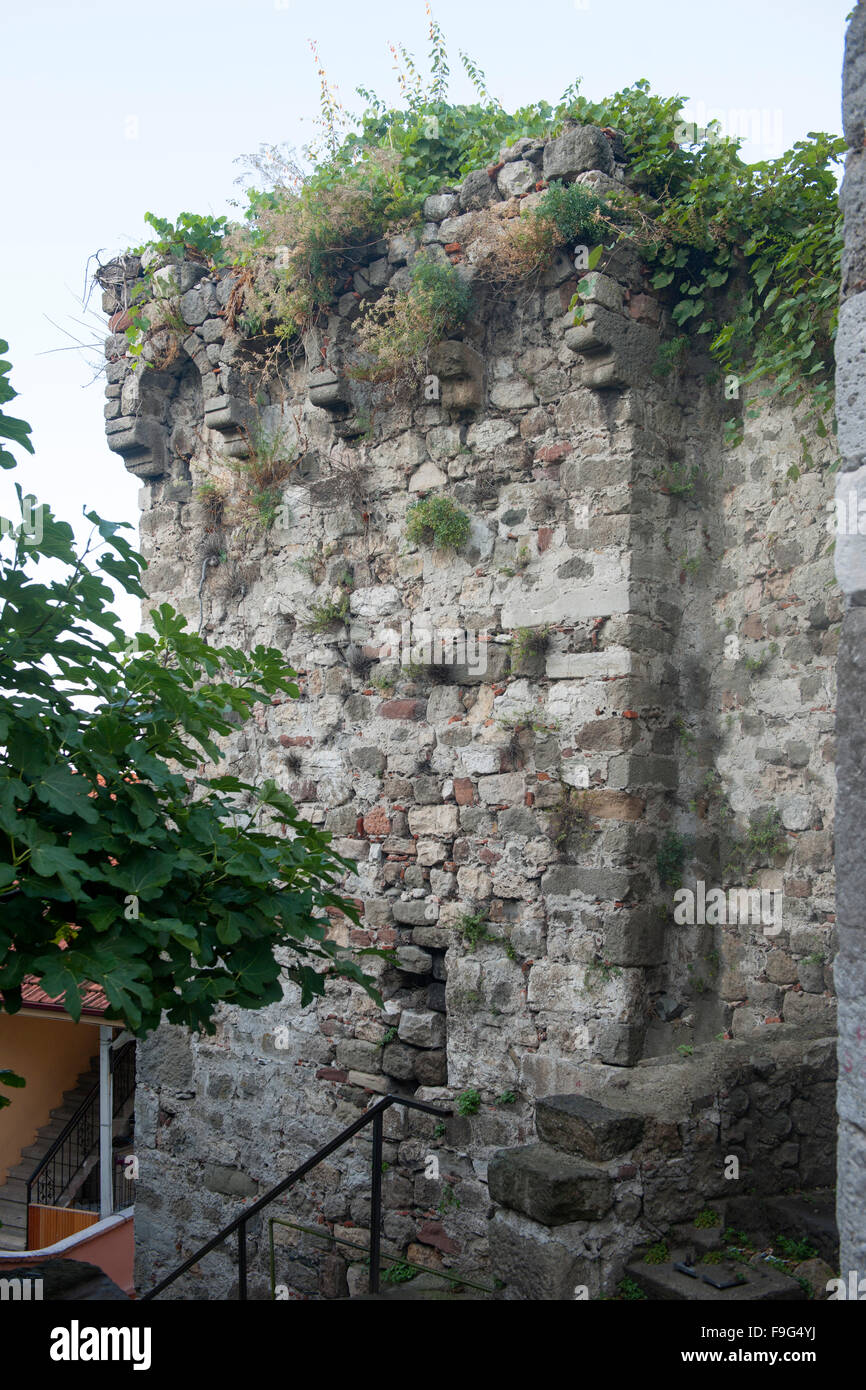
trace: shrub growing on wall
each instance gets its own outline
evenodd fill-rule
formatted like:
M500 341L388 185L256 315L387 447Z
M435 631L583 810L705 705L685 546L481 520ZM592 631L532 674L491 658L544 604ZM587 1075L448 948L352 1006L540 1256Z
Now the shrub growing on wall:
M470 518L448 497L436 495L417 502L410 506L407 516L407 537L414 544L432 545L440 549L460 550L469 538L471 527Z

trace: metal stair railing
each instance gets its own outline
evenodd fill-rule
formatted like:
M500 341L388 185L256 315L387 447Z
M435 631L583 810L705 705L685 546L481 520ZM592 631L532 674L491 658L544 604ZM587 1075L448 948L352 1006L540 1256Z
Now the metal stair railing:
M28 1178L26 1197L28 1211L31 1205L56 1205L99 1144L99 1086L98 1082L84 1099ZM135 1089L135 1041L131 1040L111 1055L113 1078L113 1116L117 1115L129 1099Z
M444 1118L451 1117L452 1111L402 1097L388 1094L306 1161L247 1208L186 1260L140 1297L143 1302L155 1297L237 1230L238 1236L238 1300L247 1300L247 1261L246 1224L272 1201L299 1181L310 1171L368 1125L372 1125L370 1255L370 1293L378 1293L381 1236L383 1115L394 1104Z

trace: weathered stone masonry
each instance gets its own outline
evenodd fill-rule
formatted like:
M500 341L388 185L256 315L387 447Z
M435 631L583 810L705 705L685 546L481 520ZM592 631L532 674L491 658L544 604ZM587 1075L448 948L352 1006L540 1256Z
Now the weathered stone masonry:
M245 342L226 315L234 277L184 263L175 300L189 333L172 346L169 329L150 340L156 366L132 372L121 327L140 264L131 256L106 268L108 442L143 481L141 531L152 601L170 601L213 642L277 644L300 673L302 699L275 703L225 742L224 768L249 780L273 776L359 866L346 888L365 905L362 929L334 926L344 942L397 947L400 968L381 969L384 1013L356 988L339 984L303 1012L290 988L282 1005L255 1013L224 1011L215 1037L198 1039L166 1026L142 1051L137 1122L139 1279L144 1287L233 1215L240 1198L265 1190L387 1090L444 1101L477 1087L482 1108L439 1129L425 1116L387 1116L385 1252L433 1265L498 1274L509 1298L569 1298L575 1282L610 1291L634 1247L731 1192L723 1157L741 1159L740 1189L769 1192L833 1182L833 671L841 608L828 550L828 442L808 439L815 466L789 477L804 428L789 406L726 398L698 352L665 377L656 373L659 344L673 329L633 246L622 242L581 285L587 311L578 327L568 307L581 276L564 252L539 282L497 290L477 272L504 221L522 212L540 178L575 178L601 192L626 180L617 139L579 127L550 142L518 141L493 177L486 170L426 201L424 225L359 252L354 277L324 320L263 376L264 342ZM440 392L373 387L351 376L359 302L407 281L415 254L452 261L474 284L473 312L463 335L436 348L428 365ZM754 871L754 885L783 892L783 925L676 926L655 856L670 831L693 839L684 885L727 883L719 840L719 786L742 830L753 811L779 810L788 851ZM359 1244L359 1260L287 1227L277 1228L278 1277L296 1297L336 1297L364 1288L369 1149L360 1141L316 1171L281 1213ZM298 459L277 525L263 534L216 523L196 491L205 479L228 479L255 423L292 441ZM383 691L376 633L403 624L486 633L487 669L405 670ZM471 540L457 555L407 544L407 506L442 491L471 515ZM174 1290L179 1297L221 1297L231 1285L230 1255L217 1252ZM541 1098L565 1094L597 1102L594 1139ZM350 618L316 634L309 625L313 606L350 591ZM587 777L584 824L563 839L557 807ZM518 660L511 640L517 628L550 629L546 651ZM257 1293L266 1293L266 1241L260 1225L252 1263ZM743 442L725 448L723 423L742 410ZM488 939L466 940L463 915L481 914ZM670 486L697 463L701 476L691 497Z

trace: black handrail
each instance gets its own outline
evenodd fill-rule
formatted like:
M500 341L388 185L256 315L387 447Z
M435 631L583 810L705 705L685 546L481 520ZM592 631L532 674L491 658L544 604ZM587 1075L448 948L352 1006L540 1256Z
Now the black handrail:
M37 1191L37 1202L51 1204L65 1189L86 1160L98 1139L99 1082L89 1092L28 1178L26 1197L28 1209L32 1202L32 1188L40 1181L40 1187ZM135 1087L134 1040L130 1040L110 1056L112 1073L116 1079L113 1091L113 1119L128 1100ZM75 1142L69 1155L63 1154L59 1160L60 1174L59 1180L53 1166L59 1152L74 1135ZM44 1171L52 1164L50 1180Z
M450 1117L454 1112L388 1093L356 1121L246 1209L185 1261L140 1298L143 1302L155 1297L234 1232L238 1230L238 1300L247 1300L246 1223L273 1200L302 1178L313 1168L352 1138L370 1122L373 1126L373 1140L371 1171L370 1293L379 1293L383 1121L384 1112L395 1104L445 1118Z

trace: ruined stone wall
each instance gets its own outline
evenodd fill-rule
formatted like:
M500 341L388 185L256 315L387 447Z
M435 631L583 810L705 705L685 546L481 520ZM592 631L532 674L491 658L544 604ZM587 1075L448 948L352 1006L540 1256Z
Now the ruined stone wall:
M399 967L377 965L385 1010L345 983L302 1011L291 987L282 1005L251 1014L225 1010L213 1039L165 1028L142 1049L137 1120L139 1280L144 1286L236 1212L239 1198L265 1190L387 1091L445 1101L476 1087L482 1108L447 1122L391 1111L386 1121L385 1250L427 1264L503 1274L515 1297L563 1297L577 1270L596 1292L610 1287L635 1244L725 1190L723 1155L740 1157L743 1181L761 1192L832 1180L832 993L833 662L841 610L827 531L830 444L807 435L794 409L743 391L732 401L699 352L660 374L659 343L674 330L634 248L622 242L581 285L587 314L577 327L569 305L582 275L563 251L541 279L507 290L479 274L500 229L554 175L603 191L625 180L617 139L579 128L552 142L518 142L501 167L427 200L424 223L369 248L328 318L263 372L266 343L245 341L225 315L234 278L183 265L176 304L189 334L153 336L154 367L130 371L121 330L137 260L112 263L106 279L109 444L142 479L141 539L151 600L172 602L212 642L278 645L300 674L301 699L278 701L225 742L223 769L249 780L273 777L359 866L345 887L365 905L362 928L334 927L346 944L396 947ZM494 1227L486 1167L493 1154L533 1138L537 1097L575 1092L647 1115L628 1151L613 1154L580 1220L552 1232L500 1186ZM407 281L415 254L452 261L474 286L473 312L462 337L439 346L416 387L374 387L353 377L359 304ZM778 809L786 832L785 852L743 867L742 884L782 893L778 924L677 925L671 883L660 880L656 854L671 833L689 838L684 887L729 885L725 850L755 814ZM284 431L298 458L275 526L264 532L216 521L196 490L205 480L229 480L254 431ZM363 1137L320 1167L284 1207L295 1220L364 1245L369 1222L369 1146ZM363 1287L365 1268L290 1228L277 1228L277 1278L294 1296L331 1297ZM480 633L480 659L402 667L381 659L382 628ZM471 539L458 554L408 544L406 510L419 496L447 494L472 517ZM217 1252L174 1290L181 1297L220 1297L230 1285L231 1256ZM315 607L348 596L347 620L316 632ZM553 1251L532 1294L519 1283L541 1245ZM255 1288L266 1288L265 1231L259 1226L252 1257ZM549 631L543 651L520 655L517 630ZM723 421L741 415L743 439L727 448ZM569 825L560 812L571 787L581 816ZM484 921L484 937L466 938L465 915Z

